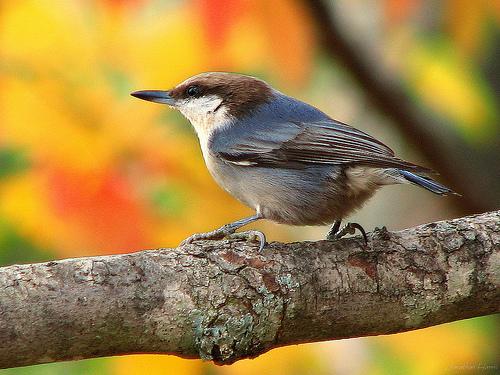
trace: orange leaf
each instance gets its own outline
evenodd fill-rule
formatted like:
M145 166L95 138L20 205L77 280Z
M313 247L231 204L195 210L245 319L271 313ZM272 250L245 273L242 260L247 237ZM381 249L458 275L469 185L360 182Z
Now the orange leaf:
M272 2L261 0L259 12L265 29L267 31L268 51L270 55L273 59L274 69L277 73L282 75L283 80L293 85L301 85L306 81L311 70L314 41L312 29L312 23L308 14L298 1L276 0Z
M231 28L237 21L240 15L244 14L245 8L245 2L241 0L234 0L230 1L222 0L199 0L195 3L201 14L202 22L206 37L210 48L215 49L222 48L225 44Z
M144 248L147 243L146 213L140 202L132 195L133 188L124 176L114 171L103 171L91 173L82 173L54 168L48 171L48 179L47 192L49 201L55 213L70 226L76 228L80 235L76 242L81 241L80 246L84 245L96 251L123 251Z

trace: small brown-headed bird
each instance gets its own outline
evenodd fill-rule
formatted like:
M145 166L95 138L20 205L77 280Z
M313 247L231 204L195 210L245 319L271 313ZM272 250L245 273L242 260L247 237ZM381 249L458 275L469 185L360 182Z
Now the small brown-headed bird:
M327 237L334 240L359 228L366 240L366 235L360 224L350 223L340 229L341 220L363 205L381 186L410 182L442 196L454 192L426 176L431 170L396 157L389 147L366 133L333 119L315 107L279 92L260 79L244 75L219 72L208 72L191 77L169 91L155 90L136 91L131 94L138 98L167 105L178 110L190 121L198 136L206 166L217 183L232 195L255 211L255 215L233 222L211 232L194 234L183 242L188 243L199 240L229 237L258 238L261 251L265 244L265 235L258 231L235 232L238 228L260 219L266 219L290 225L322 225L334 223Z

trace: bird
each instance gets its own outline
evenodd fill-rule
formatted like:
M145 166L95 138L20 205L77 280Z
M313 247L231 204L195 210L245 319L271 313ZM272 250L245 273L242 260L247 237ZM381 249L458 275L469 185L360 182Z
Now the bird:
M439 195L455 194L452 190L428 177L434 170L397 158L393 150L367 133L332 118L318 108L280 92L262 80L248 75L225 72L205 72L191 77L169 90L141 90L130 93L137 98L166 105L177 110L191 123L198 137L205 164L215 181L230 194L255 211L254 215L232 222L210 232L193 234L181 243L186 245L197 241L230 238L258 240L260 252L265 248L266 238L262 232L254 230L235 232L240 228L261 219L266 219L279 223L298 226L333 224L327 236L328 240L335 240L360 229L366 244L368 236L358 223L349 223L341 228L341 222L365 203L382 186L396 184L413 184Z

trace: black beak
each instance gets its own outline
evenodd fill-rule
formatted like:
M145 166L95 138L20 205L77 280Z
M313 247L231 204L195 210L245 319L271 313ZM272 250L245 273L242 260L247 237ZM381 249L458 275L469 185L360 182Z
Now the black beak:
M140 91L136 91L131 93L131 95L137 98L157 103L170 105L171 106L175 106L175 99L171 96L169 91L155 90L142 90Z

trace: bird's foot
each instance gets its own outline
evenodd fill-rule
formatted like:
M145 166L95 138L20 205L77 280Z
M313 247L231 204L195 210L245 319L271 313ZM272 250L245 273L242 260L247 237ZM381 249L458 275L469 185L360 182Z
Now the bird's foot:
M259 247L259 252L262 251L266 243L266 239L265 234L259 231L252 230L241 232L235 232L237 229L229 225L226 225L222 227L210 232L202 233L197 233L192 235L181 242L179 246L183 246L197 241L212 240L220 240L225 238L230 239L241 239L249 241L258 240L260 244Z
M220 240L230 235L234 234L236 229L228 225L225 225L217 229L209 232L200 233L196 233L187 238L180 243L180 247L197 241L212 240Z
M341 238L348 234L355 234L356 230L356 229L360 231L366 245L368 242L367 236L365 231L364 229L360 224L356 223L348 223L343 227L335 232L330 231L327 236L328 241L329 240L336 240Z
M248 241L259 241L259 252L262 252L266 243L266 238L264 233L260 231L254 230L248 230L250 231L237 232L225 237L232 239L240 239Z

